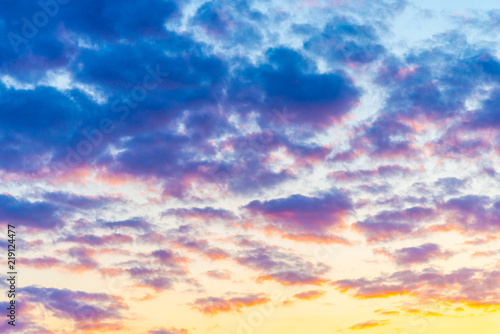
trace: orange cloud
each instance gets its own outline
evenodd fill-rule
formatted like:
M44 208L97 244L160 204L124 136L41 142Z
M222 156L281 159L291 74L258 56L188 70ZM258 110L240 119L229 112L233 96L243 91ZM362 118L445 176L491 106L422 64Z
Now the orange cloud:
M301 293L295 294L293 297L304 300L311 300L319 298L323 296L326 292L321 290L309 290L311 291L306 291Z
M398 311L387 311L380 309L379 310L375 310L375 312L380 314L387 315L398 315L401 313Z
M199 311L206 315L214 315L221 312L228 312L235 311L240 312L241 309L245 307L249 307L257 305L264 304L271 300L263 294L254 294L241 297L235 297L227 299L216 297L210 297L197 299L192 305L192 309L198 310Z
M374 320L370 320L365 322L356 324L350 327L349 328L349 329L354 330L360 330L365 329L382 326L386 325L389 323L388 320L384 320L378 321Z
M21 264L22 262L24 266L29 267L36 269L47 269L61 265L61 261L53 257L49 257L45 256L41 258L25 259L21 259Z
M321 285L326 284L327 280L317 277L307 277L306 280L302 279L298 280L291 280L287 277L282 277L278 275L262 275L264 276L259 276L256 281L257 283L261 283L265 281L275 281L281 284L286 286L299 285L307 284L314 285Z
M118 331L123 330L123 325L118 323L104 323L94 322L92 323L86 323L80 324L76 327L80 330L93 333L96 332L101 332Z

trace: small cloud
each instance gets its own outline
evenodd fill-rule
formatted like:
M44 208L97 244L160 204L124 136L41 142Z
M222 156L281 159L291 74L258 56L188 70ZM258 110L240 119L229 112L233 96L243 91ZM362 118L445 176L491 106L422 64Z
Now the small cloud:
M349 329L354 330L360 330L370 328L383 326L388 324L390 322L387 320L383 320L379 321L375 320L371 320L365 322L356 324L350 327L349 328Z

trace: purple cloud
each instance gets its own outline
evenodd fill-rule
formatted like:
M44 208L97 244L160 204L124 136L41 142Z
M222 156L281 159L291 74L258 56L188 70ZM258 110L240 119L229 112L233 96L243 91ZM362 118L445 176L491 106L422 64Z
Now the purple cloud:
M39 201L33 202L22 199L18 199L9 195L0 195L0 221L6 224L14 224L20 226L24 226L37 229L52 229L64 224L63 216L59 207L51 203Z
M393 252L381 251L390 257L399 265L407 265L420 264L427 263L433 260L438 258L445 259L453 255L453 253L449 251L442 251L440 246L436 244L431 243L427 243L416 247L409 247L398 249Z
M335 190L328 193L321 194L316 197L311 197L295 194L286 198L282 198L265 201L254 200L244 207L253 215L260 215L269 222L269 228L277 231L286 237L298 240L315 240L346 242L341 239L330 234L333 230L338 229L344 225L346 217L353 208L351 200L345 192Z

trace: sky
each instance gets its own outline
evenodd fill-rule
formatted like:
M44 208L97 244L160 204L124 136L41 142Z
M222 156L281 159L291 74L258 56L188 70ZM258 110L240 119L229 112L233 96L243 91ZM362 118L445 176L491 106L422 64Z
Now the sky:
M0 327L1 333L285 334L378 333L421 334L500 333L500 158L500 12L497 1L317 0L186 0L44 0L36 1L0 1L0 224L5 263L2 270L0 310L9 307L7 276L7 225L16 226L16 327L9 325L4 314Z

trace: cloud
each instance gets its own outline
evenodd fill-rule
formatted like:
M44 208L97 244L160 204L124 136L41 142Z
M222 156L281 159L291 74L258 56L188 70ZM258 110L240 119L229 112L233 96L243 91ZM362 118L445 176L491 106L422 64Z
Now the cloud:
M466 128L474 130L479 129L498 129L500 126L500 120L498 116L498 104L500 100L500 89L495 89L487 100L483 102L483 104L481 108L473 113L470 120L466 121L464 125ZM500 69L500 61L497 59L490 58L490 62Z
M304 47L322 56L335 65L342 63L346 65L354 64L359 65L373 62L386 53L385 49L378 39L375 29L369 25L359 24L345 17L336 17L327 23L321 34L313 37L304 43Z
M189 334L188 330L184 329L180 329L172 328L171 329L159 328L160 329L155 329L148 331L148 334Z
M323 275L329 270L329 267L321 263L315 264L305 260L298 256L282 251L276 247L269 246L246 249L234 258L239 264L253 269L259 271L259 275L255 281L262 282L269 280L278 282L285 286L292 285L321 285L328 281Z
M500 226L499 214L500 212L500 202L495 202L487 196L469 195L453 198L441 204L440 203L440 208L444 211L447 217L446 226L451 229L456 229L466 234L476 232L485 233L497 231Z
M58 156L57 161L64 162L65 158L70 155L68 149L75 149L82 136L77 130L83 130L80 124L92 124L101 112L101 108L78 91L71 91L65 94L51 87L37 87L32 90L26 90L4 89L0 84L0 127L7 136L0 139L0 168L9 172L41 177L46 176L50 161L53 156ZM38 130L44 128L43 133Z
M207 272L206 275L212 278L223 280L230 280L231 278L231 273L227 270L211 270Z
M363 221L357 222L353 225L355 229L365 235L368 242L382 242L389 241L402 236L407 235L414 236L418 233L424 233L419 231L418 224L423 221L432 219L436 216L436 212L430 208L416 206L399 211L384 211L380 212L374 216L369 217Z
M128 254L131 258L127 261L116 263L108 267L103 266L98 269L103 277L121 277L122 281L129 283L134 287L138 287L152 289L157 293L174 288L174 284L181 281L193 284L188 275L189 271L187 266L189 259L174 251L165 249L158 249L151 252Z
M331 73L319 74L306 58L297 51L281 47L266 51L266 61L257 66L249 65L239 70L235 76L228 94L232 98L230 102L241 110L262 109L270 111L274 109L281 110L286 107L291 113L296 115L291 124L304 124L316 129L323 129L342 119L359 100L360 92L349 77L342 71ZM268 113L268 119L273 113Z
M208 221L220 219L223 220L232 220L238 218L230 211L222 209L217 209L210 207L200 208L196 208L184 209L170 209L162 213L162 216L177 216L175 217L190 219L203 222Z
M358 323L349 327L349 329L354 330L359 330L377 327L383 326L389 324L389 321L387 320L383 320L379 321L375 320L370 320L362 323Z
M456 303L464 304L472 308L494 309L500 306L500 297L497 290L499 285L498 280L500 272L466 268L457 269L449 273L443 273L431 268L427 268L420 272L408 270L395 272L389 275L383 275L370 280L365 278L340 280L331 284L343 292L352 291L354 297L362 299L369 298L384 298L409 294L423 302Z
M68 62L78 47L74 38L79 37L95 43L103 43L107 41L115 41L122 38L131 42L146 36L152 36L159 37L165 34L163 24L178 11L174 1L147 0L147 2L131 1L117 9L115 0L109 0L98 2L94 1L84 5L78 2L58 3L30 3L25 5L1 6L1 17L5 23L0 27L4 36L10 35L0 46L6 58L1 61L8 60L2 67L25 74L37 66L43 69L64 65ZM36 17L37 13L45 14L45 21L40 21L41 14ZM31 29L22 27L31 25Z
M396 264L401 265L407 265L420 264L427 263L437 258L442 259L446 259L453 255L453 253L449 251L442 251L440 246L436 244L431 243L427 243L416 247L408 247L395 250L394 252L382 251L380 252L384 253L394 260Z
M191 252L197 252L212 260L221 260L225 259L230 255L226 251L218 247L213 246L205 239L199 237L199 235L206 232L202 227L193 225L182 225L178 228L169 230L168 235L164 240L170 242L177 247L183 248ZM201 224L205 223L202 219Z
M330 235L331 231L340 229L344 224L346 217L352 209L352 202L346 193L341 191L334 190L330 192L321 194L315 197L296 194L288 197L263 201L256 200L249 203L245 207L252 215L256 216L260 215L269 222L268 227L273 230L277 231L287 238L306 241L311 240L327 242L346 242L340 238Z
M415 146L413 136L414 130L404 123L386 114L380 114L373 122L361 125L357 130L357 135L352 138L351 145L356 153L362 155L367 154L371 154L379 158L391 159L404 157L405 159L412 158L419 155L419 149Z
M21 297L22 298L16 299L16 311L17 315L14 323L16 331L23 331L27 333L31 333L50 334L50 331L42 325L40 323L39 315L35 313L33 308L26 299ZM3 332L11 332L13 327L7 322L12 320L6 317L7 321L0 323L0 330ZM7 310L11 305L9 301L0 302L0 308ZM26 318L21 322L17 316L22 312Z
M127 228L135 230L148 231L151 229L151 224L142 218L138 217L134 217L126 220L121 221L105 222L99 222L102 227L110 229L120 229Z
M386 112L393 114L401 119L411 119L426 118L430 120L441 121L455 116L465 109L466 98L473 94L475 89L480 82L486 79L479 66L481 62L477 57L481 50L470 45L462 32L451 31L447 34L439 34L434 36L433 40L429 41L429 49L417 49L400 59L393 57L387 57L379 72L378 82L390 88L390 94L386 108ZM456 50L449 49L450 45L459 45L463 53L457 55ZM448 61L441 67L432 66L446 59Z
M77 260L67 265L67 267L70 271L79 272L98 269L99 265L96 255L96 251L92 248L80 247L76 246L71 248L66 251L70 258Z
M442 188L444 192L448 195L454 195L459 194L461 189L465 188L467 185L469 180L465 179L460 179L453 177L450 177L446 178L441 178L434 183L434 185Z
M61 192L50 192L44 194L44 198L49 201L55 203L62 205L67 205L71 207L77 208L81 210L85 210L98 209L121 200L117 197L103 196L86 196L78 195L73 193Z
M153 261L155 261L164 266L172 267L173 268L177 268L179 267L187 261L187 259L179 256L172 251L160 249L161 250L156 250L145 256L148 258L153 258Z
M17 225L22 263L35 275L49 270L83 283L82 291L49 288L43 274L36 277L42 286L20 288L22 310L26 320L18 331L27 333L132 331L145 309L132 314L121 297L90 291L92 279L117 280L132 303L142 303L175 290L189 297L191 314L227 316L270 301L270 295L255 293L274 285L296 289L284 304L323 298L330 286L359 299L396 297L400 310L376 312L378 316L401 315L436 316L445 312L429 313L414 305L421 303L476 310L473 314L500 310L499 273L495 265L500 218L500 202L494 187L499 178L495 167L500 145L498 106L500 102L500 61L492 39L499 26L500 11L471 9L466 16L417 8L405 0L364 1L360 0L234 1L120 0L82 1L47 0L0 3L0 134L0 223ZM365 243L381 256L378 265L355 277L339 276ZM398 28L415 14L417 23L432 16L433 35L426 39L409 31L410 39ZM467 268L456 267L450 242L463 248L460 252L472 261ZM188 334L178 323L170 324L177 327L145 328L153 334ZM379 319L354 324L352 330L386 325L390 329L395 325ZM333 252L346 256L332 282ZM242 293L219 294L213 288L230 284ZM41 319L42 314L74 325L70 328ZM331 258L316 258L318 250ZM372 272L386 266L390 272Z
M178 8L174 1L170 1L148 0L144 2L140 2L136 0L129 2L118 10L116 6L117 2L114 0L109 0L101 2L93 2L85 6L81 4L75 3L68 4L64 9L63 13L65 21L68 25L68 29L98 40L102 38L112 40L123 38L130 40L136 40L145 36L154 36L161 37L164 33L163 24L173 15L177 12ZM92 19L82 19L81 13L93 13Z
M84 327L110 320L115 321L121 321L123 318L122 312L126 311L129 307L123 302L122 298L103 293L89 293L81 291L74 291L65 289L45 288L33 286L29 286L21 289L30 303L40 304L57 318L73 320L78 327Z
M55 172L69 173L73 167L95 167L96 160L104 163L99 165L110 174L130 174L142 177L149 176L161 177L161 170L136 170L124 159L113 162L113 157L106 154L108 146L124 144L119 138L145 133L166 124L184 111L190 102L197 111L201 101L205 100L204 106L213 106L225 72L223 63L219 58L208 56L199 50L199 44L187 38L165 30L164 24L170 14L176 13L176 5L172 2L150 0L147 4L148 20L145 15L145 7L138 6L138 2L131 2L117 10L114 1L90 4L84 8L74 3L66 5L36 37L27 44L27 51L20 54L19 58L27 57L34 65L38 60L46 65L33 66L41 69L43 75L49 68L63 66L64 72L68 72L69 88L59 89L39 85L31 89L12 89L0 84L0 117L1 129L7 136L0 139L0 168L11 173L28 175L32 178L52 177ZM147 98L132 107L123 102L137 86L137 82L142 82L155 71L164 80L155 89L147 92ZM54 45L55 54L47 57L36 55L35 47L45 39L43 50L47 51ZM19 68L19 72L31 79L28 66L21 66L22 60L18 59L18 66L9 67L10 74L16 76L12 69ZM21 19L29 9L16 6L5 11ZM94 130L99 129L104 119L112 125L112 129L100 137ZM161 46L144 41L146 35L150 38L168 38L169 42ZM98 144L85 147L89 154L79 154L88 141L89 133ZM177 54L187 49L198 50L192 53L190 61ZM90 11L93 20L83 19L75 14ZM121 158L139 155L125 147ZM129 43L114 43L119 32L126 33L118 39L128 38ZM92 95L100 95L104 98L98 103L92 100ZM120 118L126 114L128 122L122 122ZM58 24L65 29L55 32ZM32 13L41 12L36 5ZM165 53L166 49L172 50L168 57ZM170 113L163 112L168 104ZM25 117L27 110L31 110L29 117ZM155 13L150 12L151 8L158 9ZM20 27L11 27L14 32ZM14 19L8 19L9 26ZM199 85L202 80L207 85ZM43 134L36 129L44 129ZM54 40L53 35L61 37ZM139 68L137 64L146 64Z
M305 300L311 300L319 298L323 296L326 292L327 291L315 290L308 290L310 291L305 291L294 295L293 297L298 299Z
M256 9L250 8L252 2L244 1L231 2L225 1L209 1L202 4L197 10L191 20L192 24L201 27L206 34L210 37L209 40L217 42L221 44L226 48L236 48L239 46L243 46L247 48L256 48L258 44L263 42L263 31L259 29L259 25L269 21L264 13Z
M364 279L359 279L355 280L342 280L336 281L333 285L337 287L341 292L345 292L350 290L354 290L354 296L361 299L372 298L384 298L388 297L401 295L408 294L408 292L402 285L388 284L371 284L371 282Z
M386 178L390 178L398 176L406 176L411 174L412 169L398 165L383 165L374 169L368 170L351 170L330 172L328 176L337 180L337 181L341 181L350 182L362 180L370 180L375 177Z
M31 267L37 269L49 269L53 267L59 266L63 263L58 259L53 257L49 257L45 256L44 257L38 258L26 258L22 260L23 264L28 267Z
M37 201L33 202L23 199L18 199L10 195L4 195L0 194L0 221L11 224L17 224L41 230L52 229L64 225L64 221L62 213L59 207L48 202Z
M138 266L123 270L123 272L128 273L129 275L135 283L135 286L139 287L143 287L152 289L156 292L160 292L166 290L172 289L174 287L174 283L178 281L178 276L185 276L179 272L170 272L170 271L158 268L159 269L154 269L143 266Z
M241 297L223 298L215 297L199 298L192 304L192 308L198 310L204 314L213 316L221 312L228 312L235 311L240 312L242 308L247 307L264 304L271 300L263 294L249 294Z
M105 246L118 244L129 243L133 242L133 237L129 235L114 233L116 234L102 235L100 236L88 234L82 235L75 235L67 237L60 241L66 242L70 242L78 244L84 244L94 246Z

